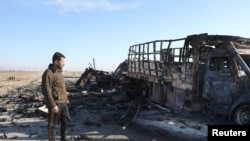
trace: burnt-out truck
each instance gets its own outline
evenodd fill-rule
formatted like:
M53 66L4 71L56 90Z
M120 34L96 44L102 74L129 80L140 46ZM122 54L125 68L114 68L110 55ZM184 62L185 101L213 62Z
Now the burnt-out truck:
M250 124L250 44L250 39L238 36L224 35L210 35L206 33L204 34L200 34L190 35L184 38L167 40L157 40L134 45L130 46L128 55L127 82L127 95L149 99L170 108L177 112L187 111L193 113L208 111L215 115L219 115L233 121L238 124Z

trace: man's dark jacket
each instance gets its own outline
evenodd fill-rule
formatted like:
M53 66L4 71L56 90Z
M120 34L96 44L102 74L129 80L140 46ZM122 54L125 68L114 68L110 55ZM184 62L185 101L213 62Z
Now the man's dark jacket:
M53 108L58 103L64 103L68 101L67 93L66 91L66 87L63 74L61 69L54 68L56 67L52 65L54 64L50 64L48 68L49 69L46 69L42 76L42 92L44 96L47 103L48 108Z

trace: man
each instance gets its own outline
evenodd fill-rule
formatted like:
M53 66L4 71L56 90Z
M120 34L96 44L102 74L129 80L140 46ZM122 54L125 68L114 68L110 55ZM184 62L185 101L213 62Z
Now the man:
M48 119L48 137L49 141L54 141L55 139L56 131L59 126L60 123L61 125L60 131L61 141L67 141L66 137L67 135L67 130L69 126L70 118L68 107L68 99L66 90L66 86L64 81L64 77L62 74L62 69L64 65L65 60L65 56L63 54L59 52L55 52L52 58L52 62L44 72L42 76L42 92L45 98L48 109L49 114Z

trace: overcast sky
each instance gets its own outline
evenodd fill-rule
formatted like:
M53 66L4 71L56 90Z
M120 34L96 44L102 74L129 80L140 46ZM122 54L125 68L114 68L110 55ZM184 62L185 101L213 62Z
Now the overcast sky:
M129 46L136 44L154 40L182 38L188 35L204 33L212 34L235 35L245 37L250 37L250 25L249 10L250 0L0 0L0 70L19 70L42 71L46 69L51 60L53 53L57 51L62 52L66 57L64 70L71 71L83 71L95 61L96 69L108 71L113 71L121 62L127 58Z

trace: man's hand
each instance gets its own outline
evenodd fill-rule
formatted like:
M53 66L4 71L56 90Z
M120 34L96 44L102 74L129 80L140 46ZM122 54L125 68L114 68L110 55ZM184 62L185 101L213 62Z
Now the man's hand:
M52 110L54 113L58 113L59 109L57 105L53 107Z
M67 104L67 106L70 106L70 103L68 99Z

